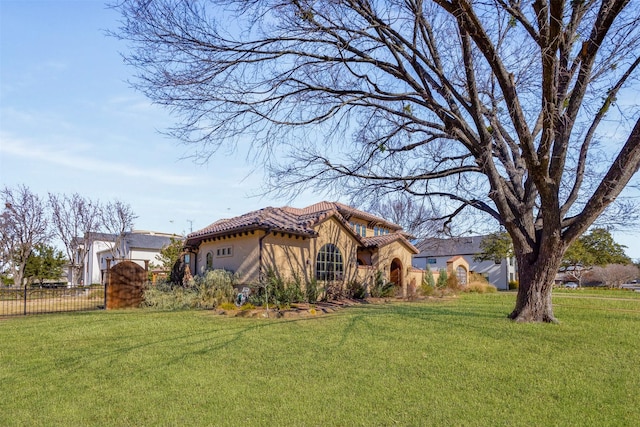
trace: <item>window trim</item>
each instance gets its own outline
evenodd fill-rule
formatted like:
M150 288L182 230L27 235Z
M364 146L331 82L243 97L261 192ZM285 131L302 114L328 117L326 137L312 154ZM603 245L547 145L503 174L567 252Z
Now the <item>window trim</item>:
M316 265L315 274L316 280L327 281L342 280L344 275L344 259L340 250L334 243L327 243L321 247L316 256Z
M216 258L220 258L231 257L233 256L233 246L229 245L231 246L220 247L216 249Z

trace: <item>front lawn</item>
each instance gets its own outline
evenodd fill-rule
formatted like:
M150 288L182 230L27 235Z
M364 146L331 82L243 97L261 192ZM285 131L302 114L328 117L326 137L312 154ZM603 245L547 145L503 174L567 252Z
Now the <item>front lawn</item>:
M205 311L161 312L142 310L45 315L0 320L0 425L88 426L93 425L336 425L479 425L635 425L640 418L640 299L620 300L554 297L559 325L513 323L505 317L514 304L515 294L465 295L447 302L399 303L348 308L329 315L291 320L230 318Z

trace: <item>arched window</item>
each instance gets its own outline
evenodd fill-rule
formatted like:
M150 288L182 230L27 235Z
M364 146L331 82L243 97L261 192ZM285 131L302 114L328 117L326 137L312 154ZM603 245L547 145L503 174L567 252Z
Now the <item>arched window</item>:
M211 270L213 267L213 256L212 252L208 252L206 255L206 268L207 270Z
M343 259L340 250L333 244L325 244L318 253L316 267L316 280L341 280L343 276Z
M467 270L462 266L458 266L456 269L456 275L458 282L459 285L466 286L467 282Z

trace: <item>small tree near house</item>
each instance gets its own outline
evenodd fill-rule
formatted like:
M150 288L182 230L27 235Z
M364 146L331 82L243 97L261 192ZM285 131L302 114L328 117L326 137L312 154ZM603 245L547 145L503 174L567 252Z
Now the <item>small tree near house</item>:
M440 269L439 272L438 278L436 283L436 287L439 289L443 289L443 288L447 287L448 279L448 275L446 269Z
M25 278L29 284L38 283L42 286L47 282L52 281L57 282L61 280L64 272L64 267L67 263L64 254L60 251L49 245L43 244L38 244L29 256L24 272Z

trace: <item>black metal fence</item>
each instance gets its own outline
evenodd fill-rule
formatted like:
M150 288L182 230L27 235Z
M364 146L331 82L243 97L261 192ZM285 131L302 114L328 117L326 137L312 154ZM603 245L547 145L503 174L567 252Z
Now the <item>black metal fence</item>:
M62 287L56 287L48 288L42 287L26 286L22 289L6 287L0 287L0 317L8 316L47 313L81 311L104 309L106 294L104 285L94 285L87 287L76 287L72 288Z

